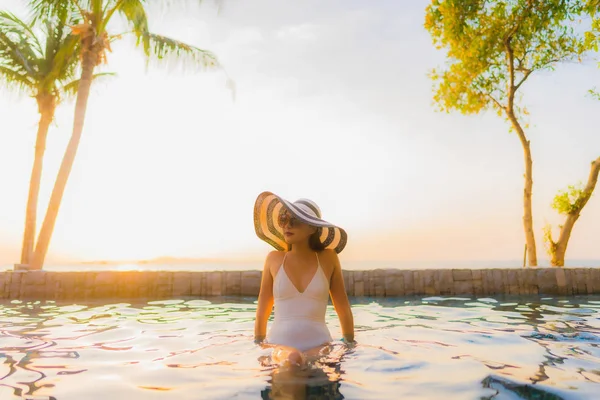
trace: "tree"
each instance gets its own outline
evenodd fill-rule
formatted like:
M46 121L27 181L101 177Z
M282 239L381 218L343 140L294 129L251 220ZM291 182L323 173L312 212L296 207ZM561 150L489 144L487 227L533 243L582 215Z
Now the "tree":
M73 15L77 22L72 28L72 34L78 37L81 48L81 75L76 101L72 134L64 154L40 232L32 261L30 265L30 269L41 269L44 263L64 192L75 158L83 130L88 99L94 71L97 66L106 60L106 54L110 49L111 42L121 39L126 34L114 34L109 31L111 21L119 17L123 19L136 39L136 46L141 48L148 60L166 61L172 59L187 62L195 67L218 68L219 64L216 57L212 53L170 38L151 33L149 29L145 6L147 2L143 0L31 0L30 2L36 16L40 17L59 14L66 10Z
M597 16L600 11L600 0L588 0L588 12L592 18L590 29L585 33L585 43L586 49L591 50L597 53L599 49L600 41L600 18ZM600 92L596 89L590 89L589 93L600 101ZM600 68L600 63L598 65Z
M559 192L553 200L552 207L561 214L566 216L565 222L561 225L558 239L555 243L552 237L552 230L550 225L547 225L544 230L544 236L548 253L551 258L551 265L563 267L569 239L575 223L578 219L584 207L592 195L595 188L600 170L600 156L597 159L592 162L588 179L585 187L580 186L569 186L567 190Z
M77 86L75 78L79 57L79 44L77 38L69 33L66 13L60 13L57 17L44 22L41 38L35 34L32 24L24 22L11 13L0 11L0 78L7 85L36 99L40 116L36 138L34 161L30 178L21 259L21 264L28 264L33 251L36 231L38 199L47 134L58 104L66 95L73 94Z
M431 35L436 48L447 50L448 66L441 70L434 70L431 75L435 86L434 100L440 109L447 112L454 110L467 114L476 114L486 110L495 110L499 116L504 116L517 136L523 149L524 163L523 223L529 266L537 266L537 258L532 209L533 163L530 144L522 120L527 111L521 104L519 90L532 74L553 68L558 63L577 59L582 52L583 35L574 30L575 20L584 12L585 4L581 1L547 0L513 0L493 2L481 0L433 0L426 10L425 26Z

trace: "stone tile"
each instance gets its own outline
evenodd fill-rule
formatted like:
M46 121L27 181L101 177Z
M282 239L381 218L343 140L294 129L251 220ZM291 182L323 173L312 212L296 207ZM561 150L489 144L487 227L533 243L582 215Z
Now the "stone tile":
M473 286L472 281L461 280L459 281L454 281L453 288L453 294L458 295L472 295L473 293Z
M364 283L365 271L353 271L354 279L354 295L360 297L366 296L365 291L365 285Z
M19 299L21 288L21 281L23 277L26 273L25 271L15 271L11 273L11 279L10 284L8 287L8 298L13 299Z
M345 271L348 277L348 284L346 287L346 292L348 296L354 296L354 271Z
M174 296L234 295L257 296L260 286L261 271L194 272L142 271L61 272L41 271L0 272L0 298L57 299L132 298L166 298ZM566 295L600 293L600 269L586 268L525 268L521 269L468 270L464 269L440 269L416 270L380 269L364 271L343 271L346 290L349 296L398 296L419 294L424 295L467 295L484 296L502 293L515 294L531 294Z
M442 269L440 270L436 270L434 276L434 286L436 290L436 295L451 295L453 292L453 287L454 283L453 278L453 274L451 269Z
M344 285L345 290L346 288L346 292L348 295L348 291L347 289L349 286L349 277L350 275L348 271L344 270L342 270L342 274Z
M438 294L435 285L435 270L429 269L421 270L423 286L424 294L431 296Z
M508 294L516 295L521 294L520 291L520 289L518 285L514 285L512 284L508 286Z
M486 296L490 294L490 288L492 277L491 271L489 275L487 270L482 270L481 272L482 292L482 296Z
M111 299L115 297L117 293L117 288L115 285L103 284L104 285L99 285L95 287L94 288L93 294L94 298L99 299ZM70 297L65 297L68 298Z
M518 294L519 290L518 289L515 291L514 287L519 287L519 282L520 270L514 269L515 270L510 270L506 271L506 281L509 287L513 287L512 291L513 290L514 294Z
M47 293L47 299L56 299L59 291L59 286L60 272L47 272L46 275L45 286L45 290ZM90 287L89 286L86 282L86 287Z
M388 297L403 296L405 292L404 289L404 282L403 275L398 270L392 269L386 269L385 272L385 296Z
M567 287L566 274L564 268L556 268L555 272L558 291L558 294L562 295L566 295L568 291L567 292Z
M424 290L421 271L413 271L414 293L418 295L422 295L424 294Z
M528 294L538 294L539 292L539 288L537 276L537 269L528 267L529 268L524 269L523 272L524 280L526 284L528 292Z
M361 281L355 281L354 286L354 293L356 297L361 297L365 296L365 292L364 283L361 279Z
M490 270L492 271L492 275L491 290L490 294L499 294L504 293L504 288L505 284L504 279L502 274L502 270L494 268L494 269Z
M373 270L371 275L374 286L373 290L371 292L371 296L381 297L385 297L385 272L382 268Z
M538 268L536 271L536 279L539 291L539 293L551 295L558 294L558 288L556 275L554 270L550 268Z
M201 290L203 294L203 296L207 296L210 295L210 290L209 279L210 271L206 271L201 274Z
M84 283L87 288L93 288L93 287L95 283L98 272L95 272L91 271L85 273ZM135 283L139 284L139 280ZM56 274L61 274L57 272Z
M501 293L510 293L510 284L508 276L508 271L505 269L501 269L502 278L503 286Z
M157 285L172 285L173 283L174 276L174 272L159 271L156 280L157 278Z
M85 272L61 272L56 276L58 284L56 296L57 299L66 300L70 300L78 298L85 289Z
M476 279L478 280L473 280L473 295L477 296L481 296L484 294L482 280L480 279Z
M413 271L409 270L402 270L401 272L403 276L403 279L405 287L405 295L410 296L414 295L415 293L415 286L414 282Z
M116 276L114 272L112 271L101 271L103 272L98 272L96 276L95 277L95 285L112 285L116 283Z
M592 288L593 293L596 294L600 294L600 268L593 268L590 270L591 276L590 281Z
M201 296L203 295L201 289L201 272L195 272L191 274L191 293L189 293L193 296Z
M587 294L592 294L594 293L592 279L592 268L586 268L586 284Z
M453 280L454 282L461 281L472 281L472 271L469 269L454 269L452 270Z
M260 288L261 279L262 273L261 271L242 271L241 276L241 294L244 296L258 296Z
M585 269L581 268L577 268L579 269L576 269L577 289L577 293L580 294L587 294L587 279L586 274L587 276Z
M9 288L10 288L12 272L0 272L0 299L5 299L9 298Z
M47 300L48 294L45 288L45 284L43 285L29 285L21 287L20 294L19 298L25 300Z
M578 285L577 272L577 268L569 268L567 273L567 270L566 272L566 276L568 277L567 281L568 283L567 288L569 291L569 295L574 295L578 294Z
M173 296L187 296L191 295L192 277L192 272L177 272L174 274L173 289Z
M158 274L154 271L141 271L137 276L138 282L138 286L137 291L139 296L146 298L151 298L155 297L156 290L157 286Z
M563 289L566 295L572 295L572 282L573 278L571 275L571 269L567 267L561 267L560 270L562 270L564 274L565 281L565 285L564 289Z
M228 271L225 273L226 289L225 293L228 295L241 295L241 271Z
M26 271L22 278L22 285L23 285L30 286L28 285L37 286L39 285L44 286L45 284L46 276L47 272L39 270L41 271Z
M362 279L364 291L363 295L367 297L371 296L371 291L375 292L374 291L374 285L372 281L371 276L372 271L370 270L364 270L362 275Z
M164 299L173 297L173 284L171 283L158 283L156 287L156 292L155 296L160 299Z
M9 297L10 285L11 287L12 272L3 272L2 275L2 280L0 283L0 299L8 299Z

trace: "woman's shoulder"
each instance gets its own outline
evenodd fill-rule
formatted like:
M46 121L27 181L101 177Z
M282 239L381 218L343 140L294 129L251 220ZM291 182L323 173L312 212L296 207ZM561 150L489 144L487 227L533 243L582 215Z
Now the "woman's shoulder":
M268 253L266 258L266 262L267 264L271 264L275 263L276 264L282 262L286 252L284 251L279 251L275 250Z
M334 250L330 249L326 249L318 252L319 260L320 264L324 271L327 276L331 277L336 267L339 264L339 260L337 254Z
M338 259L337 253L332 249L325 249L318 252L318 254L320 259L331 261L337 261Z
M265 262L263 271L269 271L273 278L276 274L280 265L282 264L285 253L284 251L277 251L275 250L268 253Z

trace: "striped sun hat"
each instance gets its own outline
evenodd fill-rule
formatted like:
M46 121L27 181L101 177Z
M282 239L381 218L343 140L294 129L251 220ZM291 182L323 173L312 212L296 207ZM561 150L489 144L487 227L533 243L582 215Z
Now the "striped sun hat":
M303 223L322 229L320 239L326 249L333 249L336 253L340 253L346 245L347 241L347 235L344 230L328 222L321 219L321 212L319 208L313 201L306 199L300 199L292 203L270 192L263 192L258 197L255 203L254 210L254 224L256 233L258 237L271 245L276 249L282 251L289 251L289 246L284 239L283 230L279 225L278 220L281 213L288 211Z

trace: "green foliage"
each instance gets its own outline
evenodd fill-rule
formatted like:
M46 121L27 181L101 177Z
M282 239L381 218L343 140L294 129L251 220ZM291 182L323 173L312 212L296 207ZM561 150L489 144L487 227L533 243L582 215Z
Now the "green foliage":
M543 239L545 246L547 254L551 257L555 254L557 245L553 240L552 231L552 227L550 224L546 224L543 229Z
M80 23L77 27L77 33L83 36L90 34L95 36L94 42L96 46L100 45L102 49L100 56L104 59L106 51L110 51L110 43L122 38L124 34L110 32L112 22L119 18L128 26L127 34L132 34L136 39L136 46L142 49L148 61L154 60L162 62L179 63L196 68L217 68L221 67L215 55L209 51L163 36L155 34L150 31L146 10L149 0L30 0L30 5L36 17L52 15L67 12Z
M466 114L474 114L486 109L496 109L500 114L508 108L513 109L515 93L533 72L552 69L557 63L577 59L585 51L583 34L574 29L578 20L586 11L585 1L546 0L542 1L523 0L491 1L479 0L433 0L426 10L425 28L429 31L437 48L447 50L448 64L443 68L432 71L431 76L434 82L434 100L440 109L445 111L456 110Z
M48 19L44 20L39 29L35 29L33 24L24 22L14 15L4 11L0 11L0 79L9 87L20 91L24 91L33 96L48 94L54 96L59 99L64 89L75 77L79 59L79 50L78 39L69 33L67 27L69 21L66 14L60 14Z
M582 182L577 185L571 185L565 190L559 192L554 199L551 206L558 212L563 215L574 214L580 211L582 205L591 194L585 191Z
M588 13L592 16L592 20L590 30L585 33L585 39L584 44L587 50L593 51L597 53L599 49L600 39L600 17L597 16L600 11L600 0L590 0L588 4ZM596 88L588 90L590 95L600 101L600 92ZM599 68L600 67L600 63L598 63Z

